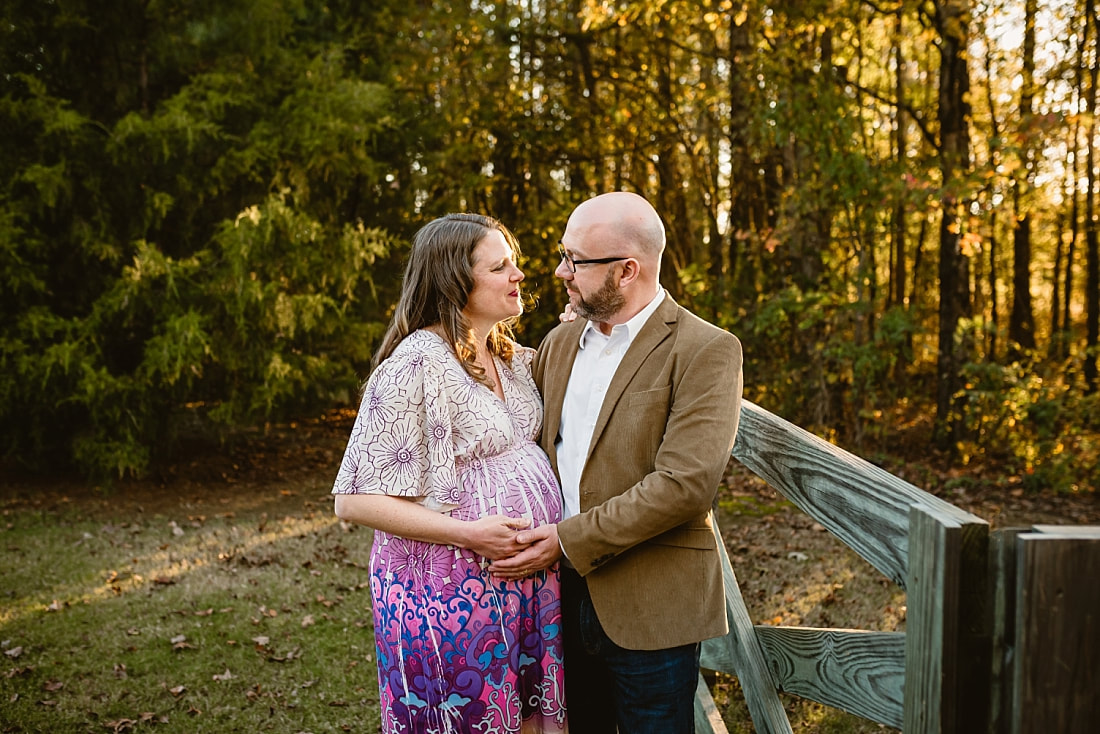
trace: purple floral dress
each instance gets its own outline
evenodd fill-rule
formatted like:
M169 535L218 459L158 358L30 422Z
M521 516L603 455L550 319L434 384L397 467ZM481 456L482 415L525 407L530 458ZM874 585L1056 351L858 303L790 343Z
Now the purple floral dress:
M561 640L560 585L557 567L517 582L493 579L485 569L489 561L470 550L412 540L375 531L370 565L383 731L388 733L511 732L566 732ZM444 339L423 329L408 336L370 377L335 484L333 493L381 493L415 499L431 509L467 520L495 514L531 518L533 527L561 520L561 492L547 457L534 441L542 424L542 404L529 370L534 350L517 346L511 365L496 360L505 400L467 374Z

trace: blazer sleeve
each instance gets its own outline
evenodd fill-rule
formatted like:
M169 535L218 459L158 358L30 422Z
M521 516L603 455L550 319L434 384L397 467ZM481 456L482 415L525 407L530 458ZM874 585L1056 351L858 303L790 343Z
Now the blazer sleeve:
M682 347L674 358L684 365L673 374L663 432L659 423L651 428L659 437L655 453L643 459L651 463L637 473L645 473L638 481L624 488L606 487L607 498L585 511L560 523L557 530L565 553L583 576L639 544L651 540L689 547L714 548L708 517L732 449L738 427L743 384L741 343L734 335L714 327L708 327L709 338ZM604 432L607 439L594 447L586 469L596 473L581 482L607 482L598 467L644 460L630 455L629 442L622 440L633 424L645 422L647 417L618 407Z

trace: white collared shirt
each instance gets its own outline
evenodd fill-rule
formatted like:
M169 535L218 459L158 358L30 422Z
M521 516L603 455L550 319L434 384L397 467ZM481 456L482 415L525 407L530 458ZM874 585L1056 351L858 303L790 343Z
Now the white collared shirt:
M665 297L665 289L658 289L657 294L645 308L625 323L613 326L610 335L604 335L591 321L586 325L579 339L580 348L575 358L563 401L559 431L555 444L564 501L563 520L580 513L579 482L585 463L595 427L608 387L629 347L640 330Z

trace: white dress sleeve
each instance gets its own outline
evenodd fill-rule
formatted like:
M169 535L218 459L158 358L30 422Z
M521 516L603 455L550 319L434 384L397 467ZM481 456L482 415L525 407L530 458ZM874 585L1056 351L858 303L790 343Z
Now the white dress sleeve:
M445 511L457 507L458 489L450 409L440 361L424 351L407 349L396 352L383 362L368 381L333 490L333 494L383 494L416 499L432 510Z

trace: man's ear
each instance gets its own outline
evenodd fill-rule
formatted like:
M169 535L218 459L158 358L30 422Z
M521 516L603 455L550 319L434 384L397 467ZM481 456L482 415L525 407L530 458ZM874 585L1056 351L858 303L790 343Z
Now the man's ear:
M638 261L633 258L628 258L622 262L622 269L619 277L620 287L624 287L634 282L640 276L640 267Z

